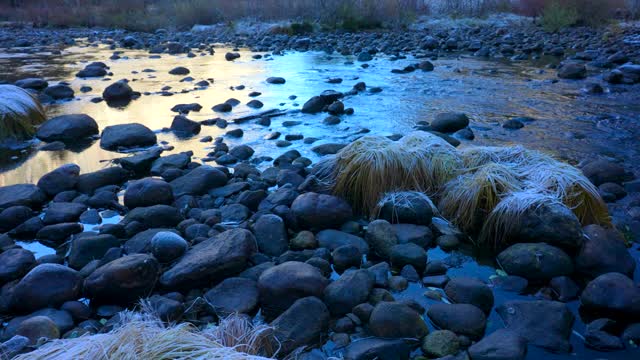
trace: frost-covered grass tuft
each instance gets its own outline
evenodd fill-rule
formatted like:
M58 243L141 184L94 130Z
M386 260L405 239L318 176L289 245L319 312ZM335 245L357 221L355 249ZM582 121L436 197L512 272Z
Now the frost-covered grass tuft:
M9 140L26 140L32 138L35 134L36 126L42 124L46 119L45 111L37 98L22 88L12 85L0 85L0 141Z

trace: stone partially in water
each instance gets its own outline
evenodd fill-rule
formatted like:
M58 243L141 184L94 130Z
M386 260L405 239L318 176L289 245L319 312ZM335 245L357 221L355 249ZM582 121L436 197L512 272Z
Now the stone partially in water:
M522 243L513 245L502 252L497 257L498 262L506 272L511 275L521 276L529 280L540 281L544 281L558 276L569 275L573 272L573 264L570 257L560 249L544 243Z
M599 276L587 284L580 298L581 304L581 311L588 314L627 322L640 320L640 290L631 279L624 275L619 273L608 273Z
M129 124L123 124L108 126L102 131L102 135L100 141L100 145L103 149L115 151L124 149L139 148L152 146L156 144L157 140L155 133L144 125L137 123L131 123Z
M170 205L174 199L172 188L168 183L163 180L155 178L144 178L130 183L125 192L124 197L124 205L131 209L138 207L146 207L161 204Z
M369 328L374 336L389 338L413 338L420 339L429 333L429 331L426 324L419 314L413 309L402 303L396 302L381 302L374 307L369 319Z
M314 193L306 193L297 197L291 205L291 212L295 219L298 227L305 229L314 229L321 230L331 228L337 228L348 220L353 216L351 208L343 199L334 196Z
M431 129L438 132L445 133L453 133L457 131L467 127L469 124L469 118L463 113L441 113L436 115L436 116L431 124Z
M36 137L46 142L61 141L67 143L76 142L82 139L91 137L99 133L99 129L95 120L90 116L83 114L71 114L54 117L48 120L39 127L36 133Z
M499 329L471 346L468 350L471 359L478 360L502 359L503 360L524 360L527 353L527 341L516 333L506 329Z

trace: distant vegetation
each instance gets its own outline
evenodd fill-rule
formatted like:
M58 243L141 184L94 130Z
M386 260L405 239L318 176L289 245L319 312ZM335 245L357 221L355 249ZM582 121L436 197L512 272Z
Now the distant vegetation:
M400 27L406 25L421 14L448 15L455 17L481 17L498 12L513 12L541 19L544 27L549 31L556 31L564 27L578 24L598 25L615 16L624 18L637 17L640 13L640 0L123 0L4 0L0 5L0 20L28 21L40 26L68 26L115 27L141 31L152 31L159 28L188 28L195 24L209 24L234 21L244 18L263 20L294 20L300 27L280 30L285 33L296 34L308 32L310 24L319 23L326 29L341 29L353 31L385 27Z

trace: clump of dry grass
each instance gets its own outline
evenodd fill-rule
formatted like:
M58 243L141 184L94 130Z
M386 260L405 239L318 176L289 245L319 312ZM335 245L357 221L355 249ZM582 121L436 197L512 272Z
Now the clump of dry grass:
M349 201L356 212L369 214L373 212L382 194L399 191L415 191L433 194L439 190L443 184L455 177L462 168L462 163L454 147L450 145L440 138L427 132L412 132L396 142L381 136L365 136L351 143L336 154L334 162L327 165L334 167L331 176L333 180L332 193Z
M445 185L439 205L444 215L465 232L475 234L485 218L496 206L506 194L522 190L523 184L515 173L508 167L494 162L490 162L474 171L468 172L452 180Z
M27 91L19 87L12 85L0 85L0 141L9 139L18 140L24 140L32 138L36 131L35 126L42 124L46 119L45 111L37 98Z
M208 360L215 359L238 360L265 360L270 358L258 354L273 352L273 347L266 344L273 344L271 328L265 325L253 325L248 318L234 315L220 321L219 325L211 326L201 330L189 323L167 325L153 315L145 312L123 312L121 318L121 323L108 333L82 336L78 338L55 340L45 344L32 352L17 356L15 360L151 360Z

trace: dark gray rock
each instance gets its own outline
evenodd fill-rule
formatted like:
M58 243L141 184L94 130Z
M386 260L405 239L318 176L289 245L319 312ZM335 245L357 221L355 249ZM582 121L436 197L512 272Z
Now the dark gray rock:
M121 304L125 304L136 301L143 297L147 296L149 292L154 286L158 278L158 274L160 267L156 259L150 255L142 254L135 254L122 257L106 264L98 268L85 279L84 284L84 290L87 297L98 303Z
M497 259L504 270L511 275L521 276L529 280L540 281L544 281L559 276L570 275L573 271L573 264L570 257L560 249L544 243L522 243L513 245L500 253L497 257Z
M65 164L50 172L42 176L36 185L45 192L49 196L54 196L61 192L71 190L75 188L80 171L80 167L75 164Z
M483 311L479 308L470 304L452 304L438 303L430 306L426 314L438 328L451 331L459 335L465 335L473 339L477 339L481 338L485 330L487 319Z
M450 280L444 289L447 296L452 302L471 304L476 306L484 311L487 315L490 313L494 303L494 297L490 288L481 281L473 278L463 277L458 277Z
M141 148L155 145L157 141L156 135L147 126L137 123L131 123L129 124L122 124L107 126L102 132L100 141L100 145L103 149L115 151L119 150L127 150L133 148Z
M14 206L24 206L37 209L42 206L46 200L46 195L40 188L32 184L17 184L0 187L0 209L5 209Z
M8 282L22 278L25 275L36 265L36 260L32 252L21 248L12 248L0 253L0 284L4 284Z
M317 233L315 237L319 247L326 248L331 251L335 250L339 247L347 245L352 245L358 248L363 255L368 254L369 250L369 247L366 241L360 237L344 232L338 230L329 229L323 230Z
M542 300L532 301L516 300L518 301L508 301L496 308L496 310L504 322L507 329L512 331L528 341L529 344L537 346L553 352L568 352L571 348L569 341L575 317L566 305L559 302Z
M267 214L259 217L255 224L253 229L256 237L258 248L264 254L271 256L279 256L288 250L288 239L286 227L284 221L279 216L271 214Z
M110 248L119 247L121 242L113 235L104 234L98 235L89 233L85 233L74 236L71 242L68 258L69 266L77 270L81 269L91 261L102 258Z
M640 319L640 288L636 286L632 280L623 274L617 273L608 273L599 276L587 284L581 295L580 300L581 304L580 311L588 314L627 322L632 321L636 321Z
M226 185L228 180L226 175L221 171L216 168L207 165L203 165L194 169L182 176L170 182L175 197L179 197L183 195L201 195L206 193L211 189Z
M624 238L615 230L603 228L597 225L589 225L584 228L585 238L580 249L575 258L575 263L576 271L581 274L593 278L606 273L613 272L617 272L632 277L636 267L636 262L626 248Z
M390 223L385 220L376 220L368 224L367 233L366 231L365 239L375 253L382 258L387 259L390 257L392 249L399 242Z
M156 232L150 240L151 251L156 258L161 262L170 262L180 257L187 251L188 245L187 241L177 234L173 232L165 231Z
M408 360L410 357L411 347L404 341L400 339L365 338L353 342L343 351L344 360Z
M295 219L297 226L303 229L312 229L321 230L331 228L337 228L350 219L353 215L350 205L343 200L334 196L314 193L310 192L301 195L296 198L291 205L291 214Z
M473 360L525 360L527 352L527 341L516 333L506 329L500 329L474 344L468 349L469 357Z
M237 274L247 267L250 256L257 251L255 238L252 233L244 229L232 229L224 232L214 237L197 244L190 249L171 267L164 272L160 278L160 284L168 288L193 287L197 284L209 284Z
M288 354L294 350L303 346L321 344L322 336L326 331L329 325L330 316L326 306L319 298L310 296L298 299L284 312L277 317L271 324L274 329L274 334L281 347L282 354Z
M27 273L13 289L12 304L15 309L22 311L32 311L51 306L58 307L67 301L79 299L82 289L82 277L74 270L62 265L56 264L42 264L37 266Z
M432 130L443 133L453 133L457 131L467 127L469 124L469 118L463 113L441 113L437 114L433 121L430 125Z
M249 314L254 312L258 306L259 294L256 280L239 277L234 277L226 279L206 293L205 298L212 309L213 313L219 316L227 316L234 313L245 313Z
M168 183L160 179L154 178L145 178L131 182L128 186L124 195L124 205L131 209L138 207L146 207L160 204L169 205L174 201L172 188Z
M374 336L386 338L413 338L420 339L429 333L428 329L426 324L418 312L403 303L397 302L380 302L374 308L369 319L369 329Z
M356 270L346 272L338 279L327 286L324 290L324 301L333 315L344 315L351 312L352 308L361 303L366 302L370 292L374 285L374 280L372 275L366 270Z

